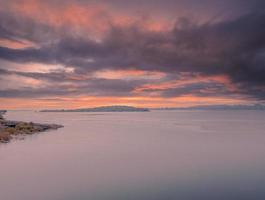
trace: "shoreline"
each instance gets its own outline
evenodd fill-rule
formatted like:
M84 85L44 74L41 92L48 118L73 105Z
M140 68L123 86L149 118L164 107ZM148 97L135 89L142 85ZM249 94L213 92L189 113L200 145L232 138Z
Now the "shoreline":
M62 125L52 124L44 124L29 122L17 121L7 120L2 116L7 112L5 111L0 111L0 144L3 143L7 143L15 137L18 136L22 136L23 138L28 135L32 135L38 133L50 130L56 130L63 127Z

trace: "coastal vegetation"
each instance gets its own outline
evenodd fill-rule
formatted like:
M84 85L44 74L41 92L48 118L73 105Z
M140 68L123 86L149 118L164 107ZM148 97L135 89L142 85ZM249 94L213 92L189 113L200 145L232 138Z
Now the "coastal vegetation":
M7 120L3 117L3 114L7 111L0 111L0 143L4 143L8 142L13 138L19 135L24 136L28 135L32 135L32 134L49 130L55 130L59 128L63 127L63 126L55 124L42 124L30 122L13 121Z

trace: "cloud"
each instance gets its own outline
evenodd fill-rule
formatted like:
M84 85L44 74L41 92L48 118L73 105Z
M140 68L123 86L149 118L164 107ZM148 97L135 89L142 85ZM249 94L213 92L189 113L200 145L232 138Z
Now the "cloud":
M0 59L22 64L38 63L47 64L58 64L75 69L73 73L58 72L42 74L41 73L15 72L20 76L25 76L57 83L58 88L42 88L38 91L31 91L27 89L23 91L2 91L1 96L9 95L15 97L15 95L30 96L46 94L70 94L117 95L131 96L137 87L151 81L155 81L159 84L167 79L176 80L180 74L186 73L190 74L194 73L206 76L226 76L238 90L230 91L225 84L219 82L201 83L200 82L159 90L159 94L164 97L173 97L187 94L202 95L216 95L214 94L233 96L242 95L251 96L264 101L265 85L265 11L261 9L264 3L257 0L246 10L246 6L237 12L235 16L218 20L213 18L208 21L195 21L188 18L179 18L165 29L151 30L146 20L141 21L132 17L129 23L116 23L117 19L112 13L114 7L106 7L110 9L96 10L93 16L84 15L84 18L94 19L100 12L103 17L99 20L105 28L95 37L93 30L94 23L87 29L80 28L79 24L88 23L86 19L79 18L79 21L64 22L59 26L38 17L38 21L32 17L32 10L25 16L9 11L0 10L0 39L5 39L17 41L26 40L37 44L37 46L17 49L5 47L0 47ZM155 80L145 81L141 80L135 81L114 80L86 78L81 81L75 80L71 77L80 77L85 74L89 75L104 70L133 70L162 72L166 74L162 81ZM67 82L80 91L69 90L58 83ZM80 5L91 5L92 1L79 1ZM159 11L160 1L154 1ZM0 73L15 73L3 69ZM60 7L57 3L52 10L52 12ZM78 6L70 12L76 13L76 9L81 12ZM122 3L115 3L123 7L127 7ZM54 20L56 14L50 13ZM68 5L72 5L73 1L68 1ZM66 10L60 12L66 16ZM72 22L77 24L79 26L72 26ZM147 0L143 5L150 4ZM232 3L238 5L237 0ZM185 6L178 1L179 5ZM232 5L227 2L227 6ZM192 1L194 5L198 5Z
M47 73L25 72L9 71L0 69L0 84L6 86L1 88L0 89L0 97L12 98L16 97L25 98L41 97L58 96L74 95L103 96L115 96L120 97L131 96L134 89L140 85L148 83L149 80L144 79L140 80L136 79L129 80L100 78L90 76L78 78L74 73L64 72L53 72ZM31 85L26 84L30 81L33 82L34 80L39 82L37 88L32 82ZM18 81L21 84L16 88L12 87L17 84ZM26 80L27 82L23 84L23 80ZM4 83L8 80L8 84ZM11 86L11 88L7 86Z

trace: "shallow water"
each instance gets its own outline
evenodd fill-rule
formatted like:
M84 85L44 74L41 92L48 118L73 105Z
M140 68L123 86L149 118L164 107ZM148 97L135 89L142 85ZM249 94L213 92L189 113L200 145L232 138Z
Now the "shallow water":
M247 199L256 200L265 198L265 111L156 111L140 113L42 113L27 111L11 111L6 114L7 119L61 124L65 127L56 131L50 131L27 137L23 140L13 140L10 144L0 144L0 199L7 200L125 200L151 199L160 200L170 199L191 200L195 199L214 200Z

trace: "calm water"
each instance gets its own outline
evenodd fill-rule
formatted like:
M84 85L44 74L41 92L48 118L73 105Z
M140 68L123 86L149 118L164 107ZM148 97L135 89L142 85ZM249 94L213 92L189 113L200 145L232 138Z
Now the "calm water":
M51 131L27 137L23 140L15 140L8 144L0 144L0 200L6 200L164 200L191 200L195 199L202 200L252 200L265 200L265 112L259 111L155 111L147 113L43 113L24 111L7 113L7 119L63 124L65 127L56 131Z

